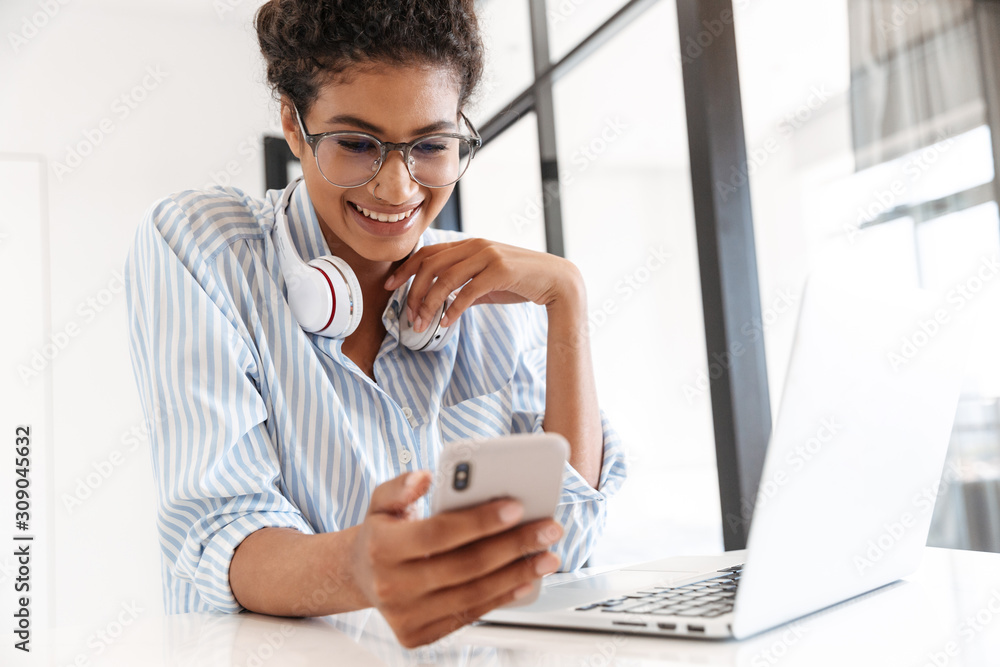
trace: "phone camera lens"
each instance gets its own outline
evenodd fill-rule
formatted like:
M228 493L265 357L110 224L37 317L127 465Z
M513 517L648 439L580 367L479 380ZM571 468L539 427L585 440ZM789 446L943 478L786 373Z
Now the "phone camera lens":
M454 489L460 491L465 490L468 486L469 483L470 469L469 463L458 463L455 470L453 484Z

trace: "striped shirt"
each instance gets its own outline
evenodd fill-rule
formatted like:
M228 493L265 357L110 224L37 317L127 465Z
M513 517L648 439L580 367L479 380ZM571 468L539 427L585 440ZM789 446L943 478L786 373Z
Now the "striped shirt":
M374 487L409 470L435 469L443 444L457 439L541 431L544 414L546 355L545 308L532 304L475 306L459 317L457 334L438 352L415 352L398 344L398 317L407 284L394 291L382 318L387 332L374 363L374 381L341 351L342 341L305 333L291 314L271 232L281 191L269 190L261 201L232 188L177 192L152 204L138 228L125 268L131 358L150 437L158 506L158 527L166 613L242 610L229 587L228 572L235 548L250 534L264 527L290 527L307 534L337 531L363 522ZM556 517L566 532L555 548L567 570L582 566L604 527L606 498L625 478L621 443L602 412L605 453L597 491L567 463ZM330 253L304 183L295 190L287 210L292 241L304 260ZM427 229L419 245L463 238L458 233ZM429 514L425 497L417 508L420 517Z

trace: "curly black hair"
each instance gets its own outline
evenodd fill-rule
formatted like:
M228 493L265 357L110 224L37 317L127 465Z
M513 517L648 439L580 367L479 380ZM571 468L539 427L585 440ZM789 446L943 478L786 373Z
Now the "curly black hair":
M305 116L316 98L321 86L354 65L369 65L378 63L443 65L452 69L460 85L459 108L465 107L480 80L483 69L483 46L474 9L474 0L269 0L256 11L255 24L259 44L267 66L267 78L275 94L287 96Z

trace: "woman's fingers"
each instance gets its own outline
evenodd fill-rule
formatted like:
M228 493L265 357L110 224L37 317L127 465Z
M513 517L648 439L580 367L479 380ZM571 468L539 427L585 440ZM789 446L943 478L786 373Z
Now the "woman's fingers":
M481 255L479 243L472 242L452 247L425 258L418 267L407 294L407 312L417 331L421 331L451 292L459 288L489 264L490 257Z
M457 290L459 296L474 284L486 294L496 289L495 276L497 272L495 266L479 253L445 270L423 295L411 292L407 300L410 307L420 321L419 326L414 319L416 331L423 330L446 301L449 295ZM447 326L449 321L453 321L457 315L453 314L443 325Z
M404 566L411 570L407 575L420 580L435 582L437 588L446 588L470 582L488 575L518 560L546 550L558 541L563 532L561 526L551 519L545 519L514 528L497 535L485 538L433 558L412 561Z
M561 526L549 519L510 529L501 534L490 536L448 552L401 562L395 561L376 565L375 603L381 609L403 606L426 607L428 598L446 590L472 584L527 558L534 557L555 543L562 534Z
M462 241L435 244L423 247L408 258L399 266L387 280L383 287L388 290L393 290L397 288L418 271L423 262L429 258L443 251L453 248L466 242Z
M427 621L428 615L411 607L396 614L390 611L392 618L399 623L401 631L396 632L398 638L404 646L411 647L428 643L478 619L487 612L530 593L533 582L540 577L557 570L560 562L558 556L548 551L529 558L519 560L487 576L466 584L439 591L425 597L424 609L437 609L438 613L430 615L433 620Z
M477 238L423 247L404 262L386 282L386 289L394 289L413 276L406 300L407 317L417 332L423 332L451 293L461 290L442 321L444 326L449 326L470 307L478 303L515 303L528 301L547 306L568 294L576 299L583 290L579 269L568 260L548 254Z
M401 645L406 648L414 648L431 643L469 624L492 610L521 598L530 593L532 589L532 584L526 584L515 591L507 592L472 609L453 613L437 619L426 625L412 628L402 627L394 631Z
M466 310L477 303L514 303L529 301L543 305L551 304L566 288L579 282L575 277L578 271L569 261L546 254L477 238L423 247L404 262L385 283L387 289L394 289L413 276L406 300L407 317L417 332L424 331L450 294L459 290L455 301L449 308L443 324L448 327Z
M386 282L386 289L394 289L413 276L406 298L407 316L418 332L423 330L451 293L460 288L489 267L496 267L504 260L501 245L481 239L468 239L458 242L432 245L423 247L401 265ZM495 270L490 274L495 276L499 273Z
M454 322L470 307L476 303L483 297L496 291L496 287L491 279L492 268L486 268L479 275L472 279L457 293L455 300L451 303L442 317L441 325L445 327L449 326ZM510 298L507 302L514 302Z
M368 512L386 514L398 517L404 516L412 504L429 490L432 478L428 471L418 470L395 478L379 485L373 492L369 506Z
M515 526L523 517L523 505L513 500L499 500L463 510L442 513L419 521L401 521L389 519L372 537L371 551L374 558L382 562L400 563L449 552L465 545L502 532ZM380 517L371 517L377 521Z

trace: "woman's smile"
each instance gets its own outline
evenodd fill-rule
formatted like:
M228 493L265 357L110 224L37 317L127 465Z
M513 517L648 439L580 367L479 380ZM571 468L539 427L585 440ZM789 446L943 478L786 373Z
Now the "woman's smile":
M351 201L355 208L367 217L380 222L388 222L393 223L406 218L417 208L418 203L409 208L404 210L386 212L382 210L369 209Z
M365 232L371 235L381 237L402 235L407 233L421 222L422 202L414 206L404 207L398 207L394 209L370 209L353 202L348 202L349 217Z

